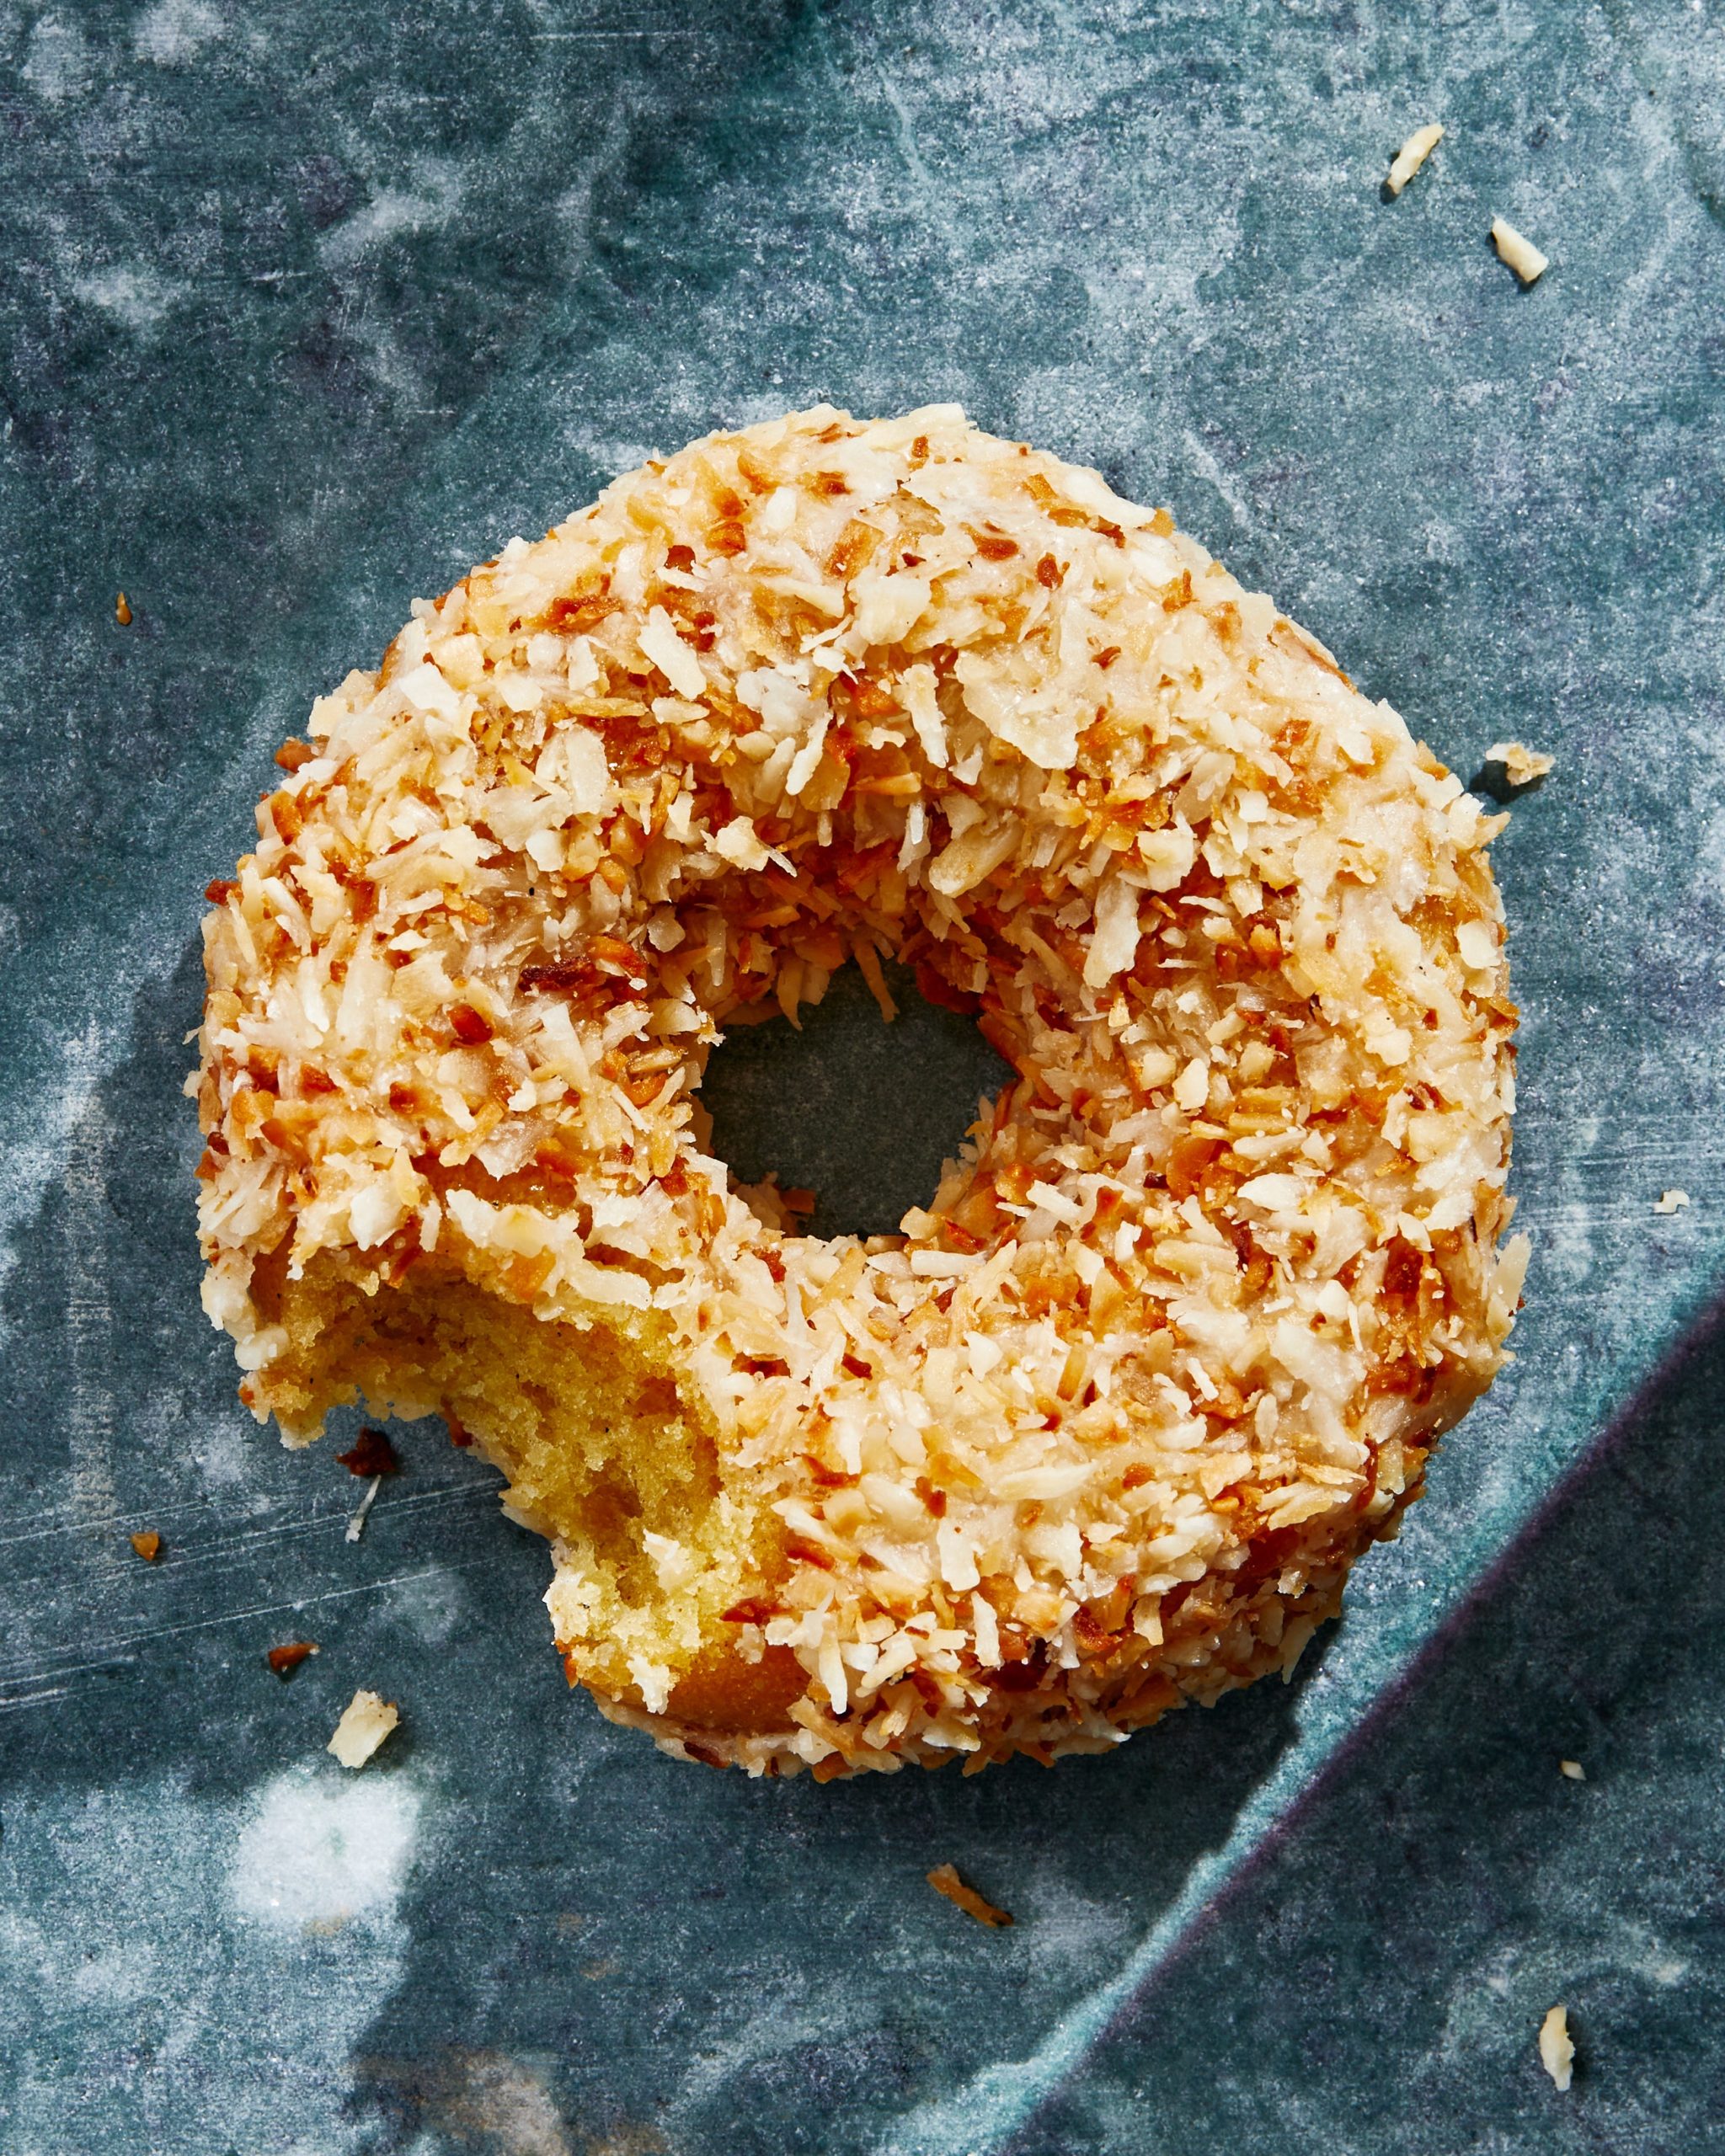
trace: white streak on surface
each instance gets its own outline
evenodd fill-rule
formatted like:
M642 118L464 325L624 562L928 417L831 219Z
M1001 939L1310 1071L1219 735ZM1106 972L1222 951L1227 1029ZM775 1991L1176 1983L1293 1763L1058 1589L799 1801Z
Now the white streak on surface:
M334 267L351 263L376 246L400 236L442 228L456 216L464 185L460 167L438 163L426 166L423 184L415 189L387 188L379 191L369 204L323 236L318 247L324 264Z
M115 1433L115 1401L109 1378L115 1327L109 1266L107 1201L110 1125L106 1107L99 1095L92 1098L77 1129L65 1177L65 1201L60 1214L67 1287L65 1344L69 1388L67 1412L72 1497L80 1515L87 1518L110 1514L115 1503L112 1452Z
M61 1068L58 1086L45 1094L33 1089L28 1101L10 1101L0 1129L0 1289L16 1264L19 1253L14 1236L67 1158L73 1132L91 1107L98 1085L119 1059L119 1045L109 1031L94 1022L60 1043ZM10 1326L0 1318L0 1345ZM31 1120L24 1129L17 1124L26 1112Z
M1221 499L1244 531L1252 531L1254 522L1250 506L1211 451L1193 430L1183 430L1182 438L1193 465Z

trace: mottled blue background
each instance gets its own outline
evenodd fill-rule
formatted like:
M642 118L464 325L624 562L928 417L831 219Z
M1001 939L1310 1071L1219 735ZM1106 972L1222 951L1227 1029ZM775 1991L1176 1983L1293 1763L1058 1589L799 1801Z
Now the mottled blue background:
M1724 2146L1725 1856L1717 1285L1725 1266L1725 821L1721 379L1725 355L1725 27L1717 0L1224 0L1049 5L168 0L126 6L0 5L0 2144L9 2155L766 2156L792 2150L1048 2156L1705 2150ZM499 1516L489 1472L417 1428L357 1545L334 1448L290 1457L237 1407L230 1355L197 1312L184 1034L197 1017L200 891L244 846L273 744L429 593L655 449L821 396L868 413L952 398L1175 515L1319 634L1468 779L1506 735L1558 755L1497 847L1525 1020L1517 1180L1536 1251L1514 1369L1449 1444L1402 1543L1374 1556L1301 1679L1178 1718L1113 1758L816 1790L679 1768L566 1694L539 1606L545 1551ZM968 1033L925 1019L903 1046L843 1001L794 1059L761 1037L726 1059L731 1157L806 1176L863 1225L918 1190L986 1075ZM357 1684L400 1700L404 1729L364 1774L344 1778L321 1747ZM986 1932L922 1884L947 1860L1016 1913ZM1402 136L1435 116L1450 135L1399 202L1379 185ZM1539 2070L1535 2031L1562 1999L1581 2054L1567 2096ZM1501 212L1553 259L1524 292L1487 243ZM852 1093L859 1118L828 1166L798 1150ZM281 1684L263 1650L297 1634L323 1652Z

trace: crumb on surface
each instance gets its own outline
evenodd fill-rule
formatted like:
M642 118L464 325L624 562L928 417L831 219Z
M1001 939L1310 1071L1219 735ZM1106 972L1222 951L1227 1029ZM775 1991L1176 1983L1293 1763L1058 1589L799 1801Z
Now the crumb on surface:
M1523 787L1547 775L1554 768L1555 760L1551 755L1531 750L1519 742L1496 742L1486 751L1486 761L1501 765L1511 786Z
M320 1652L317 1643L303 1641L296 1641L278 1645L267 1651L265 1658L271 1671L284 1679L305 1660Z
M1552 2006L1545 2016L1539 2032L1538 2042L1541 2062L1558 2091L1567 2091L1571 2085L1575 2048L1568 2030L1566 2007L1561 2004Z
M1688 1207L1691 1203L1689 1194L1680 1187L1671 1187L1664 1191L1653 1206L1654 1214L1661 1215L1671 1215Z
M1424 125L1410 135L1402 144L1390 168L1386 184L1391 196L1398 196L1409 180L1418 173L1434 148L1443 137L1445 131L1440 122Z
M1530 286L1542 275L1549 266L1549 257L1501 216L1494 219L1491 227L1491 237L1501 259L1514 271L1524 286Z
M1559 1761L1559 1772L1566 1778L1577 1782L1585 1781L1587 1778L1583 1765L1578 1761L1567 1758Z
M337 1456L338 1463L346 1468L353 1476L368 1480L377 1476L397 1474L400 1470L401 1460L387 1433L373 1427L362 1427L354 1447Z
M130 626L134 616L126 594L122 590L118 593L115 606L115 619L120 627Z
M361 1538L369 1514L376 1502L383 1478L381 1473L372 1476L357 1508L348 1521L344 1532L344 1540L349 1544L357 1543Z
M927 1874L927 1882L962 1911L986 1925L996 1928L1012 1926L1014 1920L1011 1913L991 1903L961 1878L955 1867L948 1863L934 1867Z
M163 1545L163 1539L159 1533L153 1530L147 1530L131 1534L130 1537L131 1544L137 1556L150 1563L154 1563L159 1556Z
M398 1724L398 1707L371 1690L357 1690L341 1718L327 1747L345 1769L357 1769L366 1764Z

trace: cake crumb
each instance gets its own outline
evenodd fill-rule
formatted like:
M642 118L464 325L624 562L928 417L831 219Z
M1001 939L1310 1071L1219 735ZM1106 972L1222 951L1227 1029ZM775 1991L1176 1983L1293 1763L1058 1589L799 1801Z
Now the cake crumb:
M1522 787L1547 775L1554 768L1555 758L1549 754L1530 750L1519 742L1496 742L1486 751L1486 761L1502 765L1511 787Z
M1500 216L1493 220L1490 235L1502 259L1513 270L1525 286L1534 284L1549 267L1549 257Z
M1680 1188L1673 1187L1664 1190L1653 1207L1654 1214L1661 1215L1671 1215L1689 1206L1691 1201L1688 1193Z
M1397 196L1410 179L1418 173L1437 143L1443 139L1445 130L1440 123L1429 123L1416 130L1402 144L1390 168L1386 184L1391 197Z
M943 1863L927 1873L927 1882L967 1914L991 1927L1011 1927L1014 1923L1012 1914L989 1902L975 1889L963 1881L953 1865Z
M1551 2007L1545 2017L1539 2032L1538 2043L1541 2062L1559 2092L1567 2091L1572 2084L1574 2046L1568 2031L1566 2007L1560 2004Z
M117 595L115 611L116 622L122 627L130 626L133 619L133 614L126 594L121 590Z
M344 1768L356 1770L364 1765L397 1726L400 1719L396 1704L384 1701L375 1691L357 1690L343 1715L326 1748L335 1756Z
M153 1530L147 1530L131 1534L129 1540L136 1555L148 1563L154 1563L159 1556L163 1545L163 1539L159 1533Z
M1566 1778L1577 1782L1584 1782L1587 1778L1583 1765L1578 1761L1565 1758L1559 1761L1560 1773Z
M266 1661L271 1671L284 1679L307 1658L319 1652L318 1644L310 1641L298 1641L277 1645L266 1652Z

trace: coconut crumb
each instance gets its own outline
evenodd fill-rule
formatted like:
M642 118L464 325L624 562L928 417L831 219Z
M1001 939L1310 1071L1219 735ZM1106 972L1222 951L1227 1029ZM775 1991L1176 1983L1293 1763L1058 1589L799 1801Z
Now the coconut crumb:
M1548 754L1530 750L1519 742L1495 742L1486 752L1487 762L1501 765L1511 786L1521 788L1546 776L1554 768L1555 758Z
M1672 1215L1690 1205L1690 1195L1681 1188L1673 1187L1664 1191L1653 1206L1653 1212L1659 1215Z
M347 1523L344 1539L348 1544L356 1543L360 1540L370 1513L377 1499L382 1478L382 1473L374 1476L358 1507Z
M1445 131L1441 124L1434 122L1422 126L1407 138L1392 163L1386 184L1391 196L1398 196L1409 180L1418 173L1436 145L1442 140Z
M137 1556L147 1562L153 1563L158 1559L163 1545L163 1537L153 1529L131 1534L131 1544Z
M1502 259L1509 266L1525 286L1537 281L1549 266L1549 257L1503 218L1497 217L1491 227L1491 237Z
M1581 1763L1573 1759L1565 1758L1559 1761L1560 1773L1566 1778L1577 1782L1583 1782L1587 1778Z
M133 619L133 613L125 592L121 590L118 593L115 604L115 620L120 627L131 626Z
M302 1641L281 1643L268 1650L265 1657L268 1666L274 1673L285 1679L307 1658L321 1652L316 1643Z
M952 1864L943 1864L927 1873L927 1882L965 1913L991 1928L1009 1927L1015 1922L1011 1913L989 1902L973 1887L966 1883Z
M326 1748L344 1767L353 1771L363 1767L398 1725L398 1707L371 1690L360 1689L353 1696Z
M1571 2087L1575 2048L1567 2028L1567 2009L1562 2004L1552 2006L1545 2017L1539 2033L1538 2043L1541 2062L1559 2092L1565 2092Z

